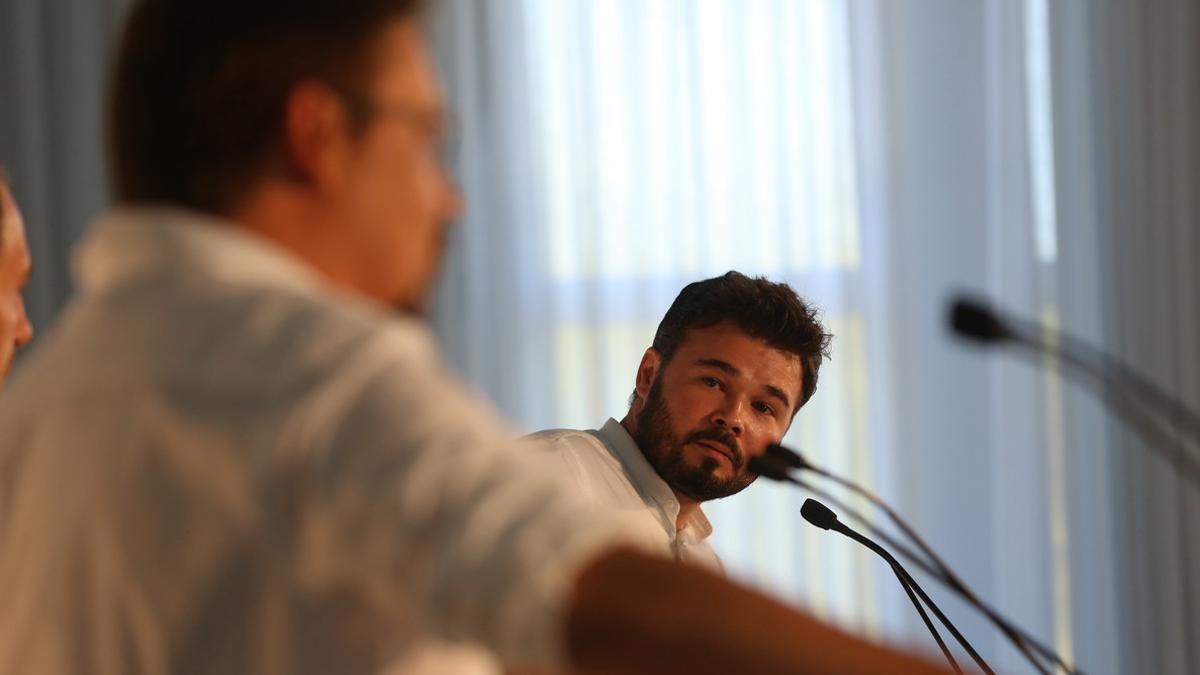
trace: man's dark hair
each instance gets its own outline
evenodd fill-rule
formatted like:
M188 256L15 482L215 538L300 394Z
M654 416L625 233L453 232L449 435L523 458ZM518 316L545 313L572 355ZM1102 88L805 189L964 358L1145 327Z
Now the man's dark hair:
M418 16L428 1L421 0L141 0L132 7L119 49L110 89L108 135L113 190L118 201L165 202L225 214L243 197L278 145L286 100L298 82L311 78L322 79L341 90L360 91L366 86L377 36L393 20Z
M773 348L799 356L802 367L802 392L792 415L810 399L816 389L819 369L824 359L828 358L832 336L821 325L816 310L803 301L788 284L772 282L763 277L750 278L734 270L720 276L691 283L683 288L659 324L652 346L659 353L664 364L670 360L684 339L688 329L708 327L727 320L751 337L764 341Z

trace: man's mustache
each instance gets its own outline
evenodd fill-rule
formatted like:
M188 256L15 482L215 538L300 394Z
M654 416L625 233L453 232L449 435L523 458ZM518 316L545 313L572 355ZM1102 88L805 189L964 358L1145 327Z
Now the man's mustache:
M705 440L719 442L728 448L733 456L734 468L741 468L745 461L744 454L736 438L729 432L720 428L710 428L692 432L684 439L684 445L695 442Z

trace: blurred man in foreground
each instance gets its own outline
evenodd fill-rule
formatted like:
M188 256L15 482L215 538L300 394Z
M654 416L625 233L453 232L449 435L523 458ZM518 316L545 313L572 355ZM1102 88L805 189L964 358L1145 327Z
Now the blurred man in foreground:
M713 530L700 505L704 502L737 494L757 477L747 467L750 458L762 455L770 444L781 442L797 412L815 392L820 365L828 353L830 339L811 308L787 285L731 272L687 285L668 309L638 367L629 410L620 422L610 418L599 430L551 430L532 435L530 441L544 442L553 455L549 464L563 480L596 505L635 515L662 551L677 559L721 571L720 561L706 541Z
M32 270L32 263L26 239L22 216L8 187L4 174L0 170L0 388L2 388L17 349L25 345L32 339L33 329L26 312L21 292L28 283Z
M637 552L616 521L599 516L501 442L509 431L446 370L421 319L392 316L391 307L419 310L438 261L443 225L457 211L456 197L437 163L442 105L413 0L143 0L134 4L119 54L112 94L112 164L118 208L93 225L77 256L78 294L0 404L0 673L370 673L429 637L481 644L510 666L615 673L936 672L922 662L862 643L718 578Z

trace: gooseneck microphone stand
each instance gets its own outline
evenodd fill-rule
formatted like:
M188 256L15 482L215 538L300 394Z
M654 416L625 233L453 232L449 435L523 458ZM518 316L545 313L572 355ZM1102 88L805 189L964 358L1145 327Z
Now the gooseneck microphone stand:
M957 336L984 346L1018 348L1027 356L1049 356L1063 365L1062 374L1075 379L1098 397L1144 441L1146 449L1159 454L1175 468L1180 475L1200 487L1200 461L1186 446L1156 423L1155 416L1165 421L1176 432L1184 435L1193 443L1200 443L1200 414L1112 356L1075 337L1060 331L1055 333L1053 342L1043 336L1042 325L1001 314L984 302L965 298L959 298L952 302L949 313L949 326Z
M986 666L975 651L934 604L902 565L886 549L840 522L835 514L823 504L810 498L806 500L801 509L802 516L811 524L823 530L834 530L856 541L876 553L888 563L953 670L960 675L962 671L938 631L929 618L914 589L937 615L940 621L949 629L959 642L986 671Z
M783 465L792 469L809 472L830 480L865 498L886 514L902 533L919 548L931 563L932 567L916 561L912 553L905 547L897 544L874 528L869 522L853 511L839 506L869 528L893 549L899 552L923 570L953 590L990 620L1039 672L1048 672L1032 652L1036 651L1043 657L1068 673L1081 675L1081 671L1068 664L1056 652L1004 617L996 610L981 599L949 566L911 525L880 497L868 489L813 464L798 452L781 445L768 446L766 456ZM774 479L795 482L788 478ZM769 478L775 477L764 473Z
M1049 675L1050 670L1032 651L1037 652L1067 673L1073 675L1084 675L1081 671L1067 663L1061 656L1007 619L977 596L944 562L904 519L878 497L861 487L814 466L797 453L781 446L772 446L764 456L752 459L749 468L760 475L776 481L791 483L825 499L868 529L874 537L882 541L892 550L953 591L982 613L998 627L1039 673ZM791 475L790 469L801 468L833 479L867 498L881 508L922 551L926 555L919 555L893 538L862 515L827 492Z

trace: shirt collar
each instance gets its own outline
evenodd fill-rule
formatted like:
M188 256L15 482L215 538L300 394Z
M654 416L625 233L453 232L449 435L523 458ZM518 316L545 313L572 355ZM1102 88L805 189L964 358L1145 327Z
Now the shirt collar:
M284 287L315 294L325 285L314 270L302 260L285 249L229 221L216 216L169 206L128 206L115 209L93 223L75 252L72 262L76 282L84 293L101 292L134 280L162 273L177 274L198 273L210 278L233 283L251 283Z
M624 466L631 481L639 492L653 500L658 507L665 526L670 534L675 535L680 505L670 487L658 474L623 425L610 417L602 427L594 432ZM684 530L677 534L695 544L706 539L712 534L712 526L701 508L697 507L685 525Z

